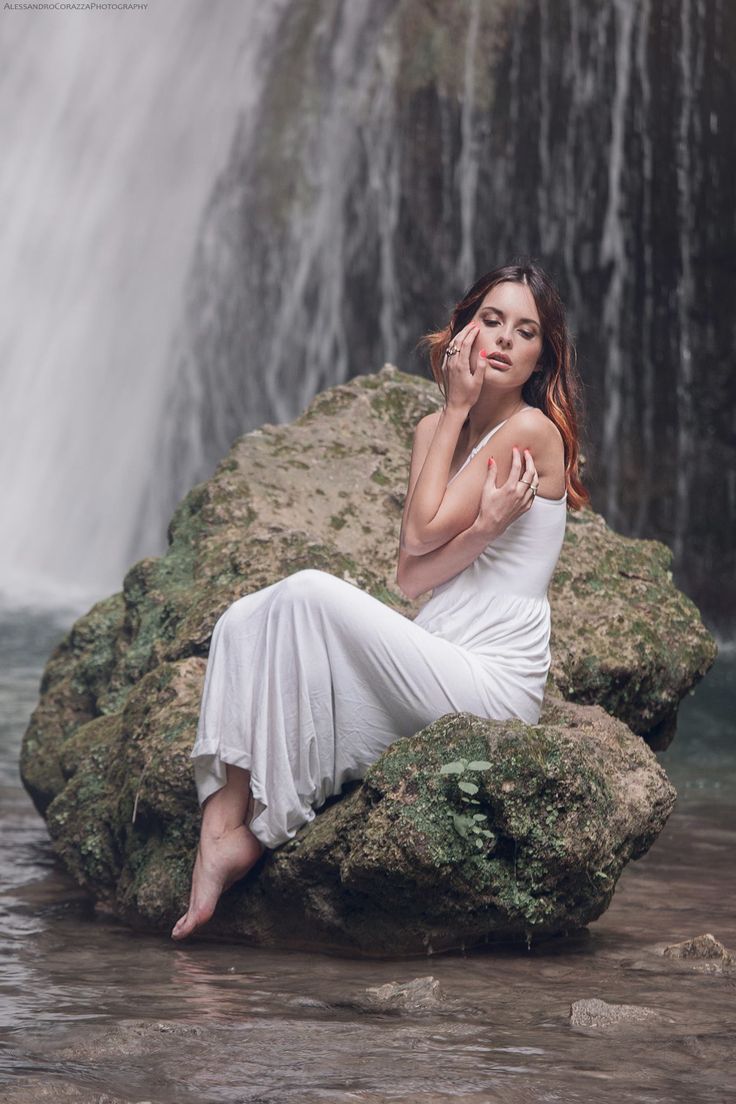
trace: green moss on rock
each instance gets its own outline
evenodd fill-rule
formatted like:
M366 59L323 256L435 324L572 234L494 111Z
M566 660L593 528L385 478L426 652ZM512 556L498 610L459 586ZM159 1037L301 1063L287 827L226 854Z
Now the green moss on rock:
M398 740L345 795L330 801L293 841L267 857L242 889L226 894L211 931L251 942L376 954L415 953L498 938L527 938L571 929L594 918L607 906L624 862L645 852L672 808L673 792L645 744L628 729L665 744L672 736L678 701L712 663L716 649L693 604L672 585L670 551L656 542L623 539L590 510L569 513L565 544L551 588L553 662L539 726L450 714L421 733ZM137 926L165 928L185 905L199 821L190 756L210 640L216 620L234 600L304 568L324 569L411 617L418 608L396 588L396 553L415 422L442 402L436 385L387 367L320 394L289 426L264 426L238 438L211 478L191 489L172 515L166 555L132 564L120 592L97 604L74 624L49 658L21 752L22 780L47 821L57 854L81 884ZM481 850L458 834L454 819L465 807L456 785L437 770L452 755L490 760L477 796L489 834Z

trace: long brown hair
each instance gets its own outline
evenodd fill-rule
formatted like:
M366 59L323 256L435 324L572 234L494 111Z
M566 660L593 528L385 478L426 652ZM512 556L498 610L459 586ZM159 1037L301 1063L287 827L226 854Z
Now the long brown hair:
M480 277L463 296L452 311L450 322L441 330L429 332L420 339L419 346L428 348L431 372L446 402L448 390L446 373L443 368L445 350L451 339L471 320L489 291L500 282L514 282L526 285L534 297L541 323L543 346L540 358L541 370L533 372L522 388L522 396L525 402L542 410L558 427L564 441L565 475L568 508L579 509L591 501L579 473L579 438L583 415L582 385L577 368L576 351L568 330L564 305L554 284L545 271L534 260L518 260L511 264L498 267Z

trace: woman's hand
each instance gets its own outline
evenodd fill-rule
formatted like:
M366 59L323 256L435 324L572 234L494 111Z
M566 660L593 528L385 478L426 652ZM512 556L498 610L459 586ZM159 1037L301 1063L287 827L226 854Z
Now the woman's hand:
M481 531L491 541L500 535L518 517L530 509L535 497L531 489L537 487L539 480L531 454L528 449L524 449L525 465L523 475L521 453L516 445L512 451L512 465L506 482L499 487L496 484L496 467L494 458L489 458L487 474L482 490L479 510L474 527Z
M447 383L447 406L467 411L474 405L480 394L485 373L472 369L470 361L470 353L479 329L479 323L472 321L451 339L447 349L459 350L451 356L446 349L444 361Z

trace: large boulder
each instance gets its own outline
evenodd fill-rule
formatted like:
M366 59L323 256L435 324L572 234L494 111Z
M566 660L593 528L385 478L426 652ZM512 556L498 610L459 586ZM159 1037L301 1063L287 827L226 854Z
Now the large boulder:
M248 877L225 896L206 933L253 943L371 955L428 953L498 939L526 939L578 929L605 911L625 862L643 855L663 827L676 796L654 754L641 739L599 707L582 706L550 698L538 725L480 719L470 714L447 714L414 736L397 740L371 768L362 783L352 783L291 841L265 856ZM204 667L200 658L164 664L146 676L131 694L119 720L89 722L85 753L65 788L46 811L57 853L78 880L112 912L135 926L166 930L185 907L199 827L188 759ZM467 780L478 789L472 796L460 786Z
M363 782L329 804L296 843L271 854L247 880L248 894L230 892L210 930L264 941L350 947L367 953L470 942L483 938L568 930L601 914L624 862L644 852L671 809L672 791L641 736L662 746L672 735L678 702L714 661L715 645L693 604L673 586L666 546L617 536L592 509L568 514L568 532L552 586L553 658L543 715L537 727L451 715L388 750ZM67 868L101 901L132 922L166 927L185 903L199 819L190 760L209 643L215 621L234 599L303 568L321 568L354 583L411 618L422 604L408 601L395 583L396 557L413 425L440 401L434 385L390 367L321 393L291 425L262 427L238 439L210 479L191 489L171 519L167 554L133 564L119 593L98 603L76 622L49 658L21 753L21 774ZM493 845L482 851L459 831L450 776L437 776L436 744L448 755L491 762L477 795ZM512 747L527 764L525 800L539 851L528 851L520 819L507 816L514 799L499 799L493 778L505 784ZM552 821L565 815L565 824L610 825L611 836L596 832L587 852L582 840L559 842ZM402 925L394 912L381 923L363 899L401 884ZM624 747L640 786L636 815L625 801L617 749ZM398 763L424 794L422 802L398 798L386 780ZM423 828L398 838L389 822L402 805L424 811ZM591 742L601 744L594 766L601 783L576 788L574 762L591 754ZM458 912L432 911L430 885L449 879ZM516 854L514 881L500 874L511 850ZM566 780L548 800L558 766ZM525 890L518 883L521 853L526 855ZM415 919L407 902L414 869ZM610 739L582 735L589 731L611 732ZM429 797L442 778L436 809ZM576 700L584 712L568 712ZM369 854L376 870L368 877Z

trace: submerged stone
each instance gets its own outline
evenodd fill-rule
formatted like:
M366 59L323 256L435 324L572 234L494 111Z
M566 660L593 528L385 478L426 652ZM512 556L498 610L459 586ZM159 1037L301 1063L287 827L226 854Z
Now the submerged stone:
M572 1026L588 1028L606 1028L632 1024L641 1024L659 1019L661 1015L658 1010L645 1006L622 1004L610 1004L600 999L595 998L574 1001L570 1010L570 1021Z
M736 956L727 950L723 944L710 933L703 934L681 942L667 946L662 952L665 957L683 960L706 960L715 961L727 966L736 965Z
M444 997L439 981L431 976L416 978L406 983L391 982L378 986L367 988L362 999L365 1007L371 1011L408 1012L433 1011L443 1004Z

